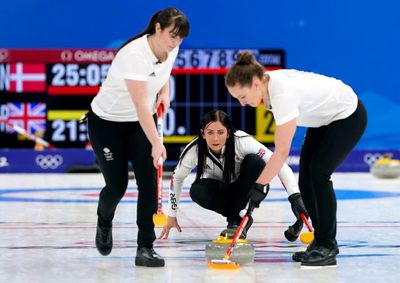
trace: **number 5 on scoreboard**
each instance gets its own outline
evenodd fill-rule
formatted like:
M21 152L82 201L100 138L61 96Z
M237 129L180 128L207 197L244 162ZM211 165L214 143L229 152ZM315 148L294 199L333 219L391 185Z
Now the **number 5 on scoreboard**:
M256 111L256 130L255 137L259 142L268 143L273 143L274 141L274 136L276 127L273 116L272 112L268 111L263 105L261 106L257 106Z

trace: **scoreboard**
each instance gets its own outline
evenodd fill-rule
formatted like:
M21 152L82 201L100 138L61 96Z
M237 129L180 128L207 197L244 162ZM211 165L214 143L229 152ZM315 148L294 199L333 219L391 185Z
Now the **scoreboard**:
M92 100L106 76L116 51L108 49L46 49L40 50L0 49L0 115L8 124L18 125L31 133L41 137L57 148L84 148L88 141L86 124L78 124L79 118L88 111ZM188 142L197 134L201 120L206 112L213 109L222 109L230 115L236 127L253 135L263 143L273 143L274 124L272 114L260 106L256 108L243 107L230 96L224 84L224 75L236 60L238 49L180 49L170 79L170 91L171 107L165 116L164 129L164 141L173 158L178 155L182 146ZM257 59L267 70L284 68L284 50L265 50L255 49L251 50ZM0 123L0 148L32 147L32 143L15 134L5 123Z

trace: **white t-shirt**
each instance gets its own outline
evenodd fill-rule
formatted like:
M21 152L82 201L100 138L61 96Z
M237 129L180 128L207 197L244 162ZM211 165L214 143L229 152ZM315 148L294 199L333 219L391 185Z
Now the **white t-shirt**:
M166 210L166 214L173 217L176 217L183 184L185 179L198 164L198 146L194 144L186 153L176 167L173 174L169 191L169 195L168 206ZM234 135L235 145L235 176L238 177L240 172L240 166L245 156L249 154L256 154L262 158L266 163L272 154L270 150L260 143L250 135L242 131L236 131ZM206 156L206 165L201 178L210 178L222 181L223 179L223 172L220 167L224 167L224 158L222 153L221 158L216 157L209 151L214 160L219 162L220 166L217 165L210 157ZM290 167L285 163L280 171L278 175L286 190L289 195L299 192L298 184ZM185 151L191 144L191 143L186 146Z
M352 114L356 109L358 101L357 97L352 88L337 79L309 72L285 69L270 71L266 72L270 77L268 89L269 90L270 102L270 110L273 114L277 125L282 125L296 118L297 125L307 127L318 127L327 125L334 121L346 118Z
M136 110L125 83L125 79L147 82L147 93L142 95L146 95L147 104L154 115L156 110L155 107L156 97L161 88L168 82L175 59L178 53L178 47L169 53L167 60L161 63L157 63L158 60L151 50L147 40L147 34L131 42L120 50L116 55L111 65L106 78L102 85L100 90L91 103L91 107L94 113L105 120L116 121L138 121Z

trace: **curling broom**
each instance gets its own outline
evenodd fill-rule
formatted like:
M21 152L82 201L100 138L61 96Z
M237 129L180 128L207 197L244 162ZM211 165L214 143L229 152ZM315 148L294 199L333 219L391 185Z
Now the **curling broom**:
M162 227L166 225L167 223L167 218L165 214L164 214L162 210L163 188L163 161L162 157L158 160L157 171L157 196L158 200L157 211L153 216L153 222L156 227ZM164 111L163 104L160 104L157 110L157 127L160 140L163 142L163 117Z
M34 135L23 128L17 125L11 123L6 120L2 117L0 117L0 122L11 128L16 132L27 138L32 141L45 147L46 148L51 149L55 149L55 147L43 139L39 137Z

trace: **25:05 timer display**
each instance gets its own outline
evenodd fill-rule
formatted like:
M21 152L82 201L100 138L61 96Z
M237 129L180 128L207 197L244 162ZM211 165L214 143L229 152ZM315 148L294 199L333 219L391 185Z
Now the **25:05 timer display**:
M46 73L50 74L48 80L48 84L52 86L72 86L70 87L79 86L99 86L103 82L106 77L111 64L95 64L57 64L47 66L51 69Z

